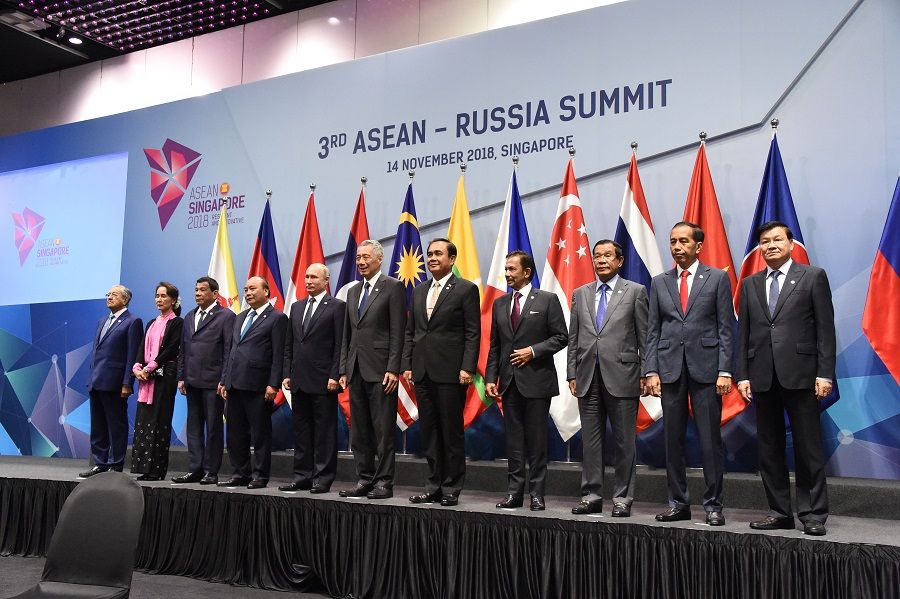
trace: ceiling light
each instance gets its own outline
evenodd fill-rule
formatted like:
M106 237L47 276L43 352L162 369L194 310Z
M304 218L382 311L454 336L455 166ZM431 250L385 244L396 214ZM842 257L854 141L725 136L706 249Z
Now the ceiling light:
M73 36L68 38L68 42L71 44L76 45L80 45L82 44L82 40L77 37Z
M326 21L332 26L340 24L340 20L336 17L331 17Z

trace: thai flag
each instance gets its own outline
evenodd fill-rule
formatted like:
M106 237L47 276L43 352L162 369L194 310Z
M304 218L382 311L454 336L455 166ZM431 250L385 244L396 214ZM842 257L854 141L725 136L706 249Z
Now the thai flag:
M873 349L881 359L897 383L900 384L900 303L897 298L900 297L900 238L897 233L900 229L900 178L898 178L880 242L871 273L867 297L862 322L862 328Z
M649 290L652 278L664 271L648 207L638 172L636 157L633 151L628 172L624 194L614 240L622 246L625 260L619 274L626 279L642 284ZM640 400L637 419L637 432L643 431L662 417L661 398L650 396L642 396Z
M277 310L284 310L284 292L281 277L269 200L267 198L251 260L248 277L259 276L268 282L270 294L270 302Z

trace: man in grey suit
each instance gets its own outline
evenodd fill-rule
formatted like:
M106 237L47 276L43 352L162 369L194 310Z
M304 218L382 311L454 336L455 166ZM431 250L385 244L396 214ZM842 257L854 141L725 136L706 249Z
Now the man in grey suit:
M217 302L219 286L216 280L210 277L201 277L195 283L195 299L198 306L185 317L181 347L178 358L178 388L187 399L187 420L188 472L171 480L178 484L198 482L203 485L216 484L222 460L224 444L224 403L218 392L218 385L223 379L225 362L230 352L234 325L235 314L229 309L222 308Z
M381 244L374 240L365 240L358 247L356 259L357 269L363 280L348 291L347 311L341 355L339 382L343 388L350 387L351 431L351 445L357 466L358 484L352 489L340 491L341 497L367 497L371 499L386 499L392 497L395 460L394 437L397 409L397 384L400 371L406 316L404 287L401 282L379 272L385 254Z
M485 377L486 393L491 397L503 396L504 416L508 465L508 495L495 506L500 509L521 508L526 487L525 465L528 465L528 489L531 495L530 510L545 510L544 493L547 464L547 419L552 397L560 394L553 356L567 345L567 333L565 319L559 300L555 294L532 288L531 281L535 268L533 257L522 251L513 251L506 256L505 273L508 286L514 291L498 298L492 306L491 339Z
M700 263L698 257L704 238L704 231L696 223L678 222L670 233L670 250L677 267L653 278L651 286L645 371L647 392L661 398L666 449L667 476L670 509L655 517L662 522L691 520L690 501L686 479L684 449L688 412L688 396L700 440L705 486L703 501L707 525L724 526L722 491L724 455L720 429L722 396L730 391L732 382L734 314L730 281L726 272Z
M642 376L648 317L648 297L644 286L620 277L618 273L624 263L622 246L611 240L606 239L596 242L593 248L593 263L597 280L577 288L572 298L567 359L567 378L571 394L578 398L584 451L582 466L582 502L571 510L576 515L602 512L602 490L604 475L604 438L608 418L613 436L615 481L612 493L614 517L630 517L636 474L635 439L638 399L644 387Z
M823 399L831 393L835 372L836 339L830 286L825 271L792 261L793 235L787 224L771 220L759 228L759 249L768 267L744 280L740 293L739 344L737 375L739 392L747 401L756 400L757 430L760 471L770 508L769 516L750 524L751 528L762 530L794 529L786 449L784 412L788 413L792 433L796 468L797 515L804 525L804 534L819 536L826 534L825 523L829 512L818 399Z
M443 237L429 242L426 252L428 269L432 276L430 284L421 284L414 289L410 316L407 324L403 358L404 378L415 385L424 452L429 467L424 493L410 496L411 503L432 503L439 500L442 506L456 506L465 476L465 444L463 414L468 386L472 381L477 365L480 337L480 298L477 285L453 275L452 268L457 255L456 245Z

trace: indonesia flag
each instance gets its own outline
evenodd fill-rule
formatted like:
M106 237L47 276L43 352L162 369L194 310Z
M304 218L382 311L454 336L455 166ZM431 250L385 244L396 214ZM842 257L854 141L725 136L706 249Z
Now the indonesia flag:
M569 159L562 187L555 222L551 233L546 260L541 281L541 288L556 294L561 303L567 327L570 319L570 301L575 289L594 280L594 273L590 248L574 174L574 157ZM554 357L561 394L552 398L550 413L563 440L566 441L581 429L577 400L570 394L566 379L566 350L560 350Z
M481 303L481 332L478 368L479 373L485 372L490 343L490 334L493 304L495 300L509 291L505 277L505 258L508 253L515 250L521 250L533 256L517 182L517 172L514 166L509 185L497 238ZM471 386L467 395L464 413L464 426L468 427L494 402L484 391L484 383L482 379ZM533 273L531 282L534 287L539 287L537 273Z
M705 148L705 141L701 141L691 181L684 213L682 220L698 224L703 230L705 234L701 257L702 262L712 267L724 270L728 275L733 293L738 287L731 253L708 164ZM722 397L722 407L721 424L723 425L742 412L747 405L737 390L737 386L733 384L731 392Z
M269 200L267 198L251 260L248 277L258 276L266 280L269 286L270 296L269 302L278 310L284 310L284 294L281 277Z
M220 212L216 235L207 274L218 282L219 288L219 293L217 301L223 308L230 309L236 314L241 311L241 293L238 286L235 273L227 226L227 213L223 204Z
M629 169L620 213L614 240L623 247L624 263L619 273L623 277L643 285L649 290L652 278L664 271L648 207L639 176L635 153L633 152ZM661 399L653 396L642 396L639 403L636 430L640 433L662 417Z
M299 238L291 275L285 299L285 314L290 315L291 306L298 301L307 298L307 293L305 287L305 274L310 265L315 263L324 264L325 259L317 221L314 196L315 186L311 186L311 191ZM330 294L330 285L326 288Z
M337 280L335 297L346 302L348 290L361 279L356 266L356 255L359 244L370 238L368 229L365 205L365 190L366 178L361 179L361 188L357 204L351 224L349 236L343 257L341 269ZM348 426L350 423L349 390L343 390L338 396L338 402Z
M873 349L881 359L897 383L900 384L900 301L896 298L900 297L900 238L897 233L900 229L900 178L898 178L880 242L871 273L867 297L862 322L862 328Z

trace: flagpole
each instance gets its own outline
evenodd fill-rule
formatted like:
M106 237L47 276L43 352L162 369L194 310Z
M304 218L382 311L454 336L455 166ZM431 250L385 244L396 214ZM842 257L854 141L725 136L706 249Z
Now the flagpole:
M400 455L409 455L407 451L407 439L408 425L402 432L402 447ZM408 173L409 180L409 184L412 185L415 175L415 170L409 170ZM400 375L402 378L402 373Z
M636 151L638 147L638 142L636 141L632 141L630 145L631 148L633 152L633 155L636 155Z
M773 118L770 122L770 124L772 128L772 136L774 140L774 138L777 132L777 129L780 123L779 119L777 118Z

